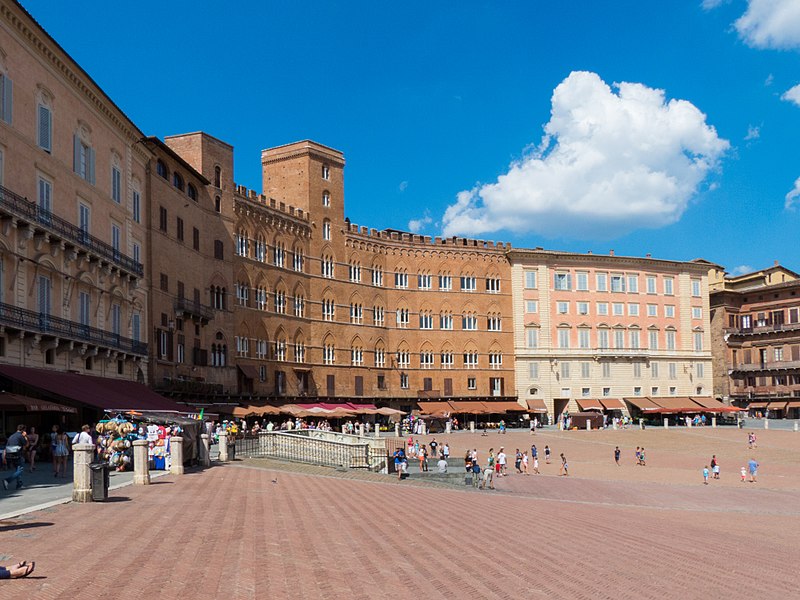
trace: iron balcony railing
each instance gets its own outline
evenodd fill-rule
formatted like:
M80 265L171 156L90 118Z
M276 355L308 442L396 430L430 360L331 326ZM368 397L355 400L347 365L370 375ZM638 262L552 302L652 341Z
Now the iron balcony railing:
M143 276L143 265L129 256L122 254L119 250L86 232L77 226L30 201L16 193L0 185L0 208L15 216L27 221L82 246L91 252L116 264L127 271L138 276Z
M0 302L0 322L7 327L17 328L23 331L41 333L116 349L128 353L147 356L147 343L130 339L117 334L65 319L29 310Z
M214 312L212 308L195 301L184 298L178 298L175 302L175 308L176 312L183 312L207 321L213 320Z
M761 325L757 325L749 327L731 328L726 328L726 332L732 335L753 335L764 334L787 331L788 332L795 331L800 329L800 323L768 323Z
M747 364L740 364L732 367L730 372L743 372L766 371L772 371L794 369L800 369L800 361L793 360L791 361L784 361L762 362Z

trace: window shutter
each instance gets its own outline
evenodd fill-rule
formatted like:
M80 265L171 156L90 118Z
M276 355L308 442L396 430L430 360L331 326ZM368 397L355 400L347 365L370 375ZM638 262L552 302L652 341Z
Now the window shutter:
M2 104L0 107L0 116L5 123L12 124L12 102L13 98L12 89L13 83L6 75L0 75L0 89L1 95L0 100Z
M167 335L167 358L168 362L173 360L173 356L174 336L172 331L169 331Z
M91 184L95 184L95 152L93 148L89 147L87 150L87 179Z
M81 143L79 138L76 133L73 136L73 171L76 173L80 173L80 161Z

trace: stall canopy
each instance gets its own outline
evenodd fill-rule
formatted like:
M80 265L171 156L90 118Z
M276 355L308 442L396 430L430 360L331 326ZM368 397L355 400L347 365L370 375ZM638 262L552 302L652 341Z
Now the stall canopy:
M592 399L581 398L576 400L579 407L581 411L598 410L602 411L604 408L600 400Z
M526 401L528 408L528 412L533 413L546 413L547 409L543 399L527 399Z
M601 398L600 401L606 410L619 410L621 411L625 409L623 402L619 399L611 398Z
M713 398L707 397L701 397L691 397L691 400L703 407L704 411L712 413L717 412L721 413L724 412L739 412L740 408L725 405L721 402Z
M767 408L771 410L785 410L787 402L788 401L782 401L774 402L769 402Z
M453 412L453 407L447 402L418 402L419 411L424 415L437 415L446 416Z
M510 412L526 412L527 409L518 403L510 401L503 401L499 402L487 402L483 403L486 407L488 413L493 414L500 414Z
M627 397L623 400L634 406L640 410L644 412L655 412L659 411L661 407L651 401L649 397L637 396L633 397Z
M183 412L185 407L152 391L144 385L130 381L97 377L88 375L61 372L8 365L0 365L0 375L31 388L105 411L146 410L156 411Z
M77 408L62 405L57 403L21 395L4 392L0 394L0 409L12 411L39 412L55 412L69 414L77 414Z
M276 415L281 413L280 408L272 406L259 406L250 405L243 407L237 407L233 409L233 416L238 417L245 417L251 415L260 415L265 414Z
M702 412L702 408L688 397L656 397L651 400L661 408L657 412L666 414L671 413L693 413Z
M466 414L487 414L488 410L486 406L483 402L473 401L451 401L450 404L453 408L453 413Z
M800 401L792 401L787 403L786 407L787 409L800 408Z
M761 409L763 409L767 407L768 403L766 402L751 402L748 406L748 408Z

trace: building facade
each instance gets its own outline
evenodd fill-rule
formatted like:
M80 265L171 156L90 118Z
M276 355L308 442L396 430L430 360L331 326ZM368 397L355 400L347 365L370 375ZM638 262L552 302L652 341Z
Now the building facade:
M737 276L729 276L722 269L712 270L710 299L714 355L714 394L751 411L776 417L800 417L800 275L776 263L773 267Z
M509 253L514 297L514 318L517 395L521 399L543 401L550 416L580 410L582 403L591 400L610 403L627 397L710 396L712 392L711 340L708 295L708 263L704 261L680 262L642 258L559 252L515 249Z
M144 201L150 152L140 143L142 133L99 87L15 1L0 4L0 233L0 362L142 381L147 380L147 285L143 264L146 260L147 215Z

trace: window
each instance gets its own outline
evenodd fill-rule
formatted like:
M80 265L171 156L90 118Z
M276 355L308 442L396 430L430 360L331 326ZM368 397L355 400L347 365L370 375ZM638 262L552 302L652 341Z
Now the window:
M611 393L611 388L609 387L606 387L602 388L602 393L603 397L609 397ZM639 387L639 393L641 393L641 389Z
M375 366L381 368L385 366L385 350L382 348L376 348L374 355L375 361Z
M383 276L384 274L382 268L375 265L372 270L372 285L378 287L383 287Z
M267 359L268 357L267 341L265 340L257 339L255 343L255 353L257 359Z
M285 245L281 242L276 242L273 251L273 264L278 267L283 268L285 263ZM265 258L261 258L262 262L266 259Z
M642 390L641 386L635 386L633 389L633 395L636 396L641 396L642 394ZM608 388L604 388L604 390L609 389L610 393L610 389Z
M640 331L638 330L634 329L629 331L629 347L632 349L640 349Z
M489 363L490 369L498 369L502 368L502 353L496 352L490 352L489 355Z
M267 299L268 293L265 287L259 286L255 291L255 300L256 308L263 311L267 310L267 305L268 301Z
M697 279L692 279L691 282L692 297L701 297L701 281Z
M90 306L90 297L89 293L85 292L79 292L79 324L86 326L90 325L90 313L91 315Z
M49 214L52 210L52 183L47 179L39 175L38 182L38 202L39 208L46 213L43 217L47 219L50 218Z
M676 395L677 391L677 388L674 386L670 386L669 389L669 394L673 396Z
M597 285L596 290L599 292L604 292L608 291L608 274L606 273L598 272L596 275L596 283Z
M586 349L590 348L590 330L587 328L580 328L578 331L578 336L579 348Z
M323 240L330 240L331 238L331 225L330 221L326 220L323 222L322 231L322 236Z
M536 289L537 285L537 271L525 271L524 274L525 289Z
M249 338L245 337L237 337L235 339L236 341L237 355L245 357L249 356Z
M322 195L322 206L325 207L330 207L330 194L328 191L324 191Z
M294 345L294 361L298 363L305 363L305 345L301 342L296 342Z
M425 369L430 369L434 367L434 354L428 351L424 351L420 353L420 368Z
M557 303L557 313L560 314L568 314L569 310L569 302L565 302L561 301Z
M304 269L304 257L301 249L295 249L293 253L293 270L297 272L302 272Z
M396 312L396 319L397 327L402 328L407 328L409 324L409 310L406 308L399 308Z
M694 340L694 351L703 351L703 332L695 332L693 336Z
M244 230L239 230L236 235L235 239L236 243L236 255L246 257L249 255L249 245L248 232Z
M159 229L164 232L168 232L168 215L166 207L161 206L159 209Z
M429 274L418 274L418 289L425 290L430 290L432 287L432 276Z
M52 114L50 108L42 104L38 104L38 110L37 133L37 142L38 146L49 153L52 151Z
M111 226L111 242L112 248L116 257L119 258L120 249L121 243L121 229L119 225L113 224Z
M433 314L428 311L419 313L420 329L433 329Z
M611 364L608 362L603 362L602 365L601 370L602 378L607 379L611 377Z
M581 378L586 379L590 378L591 367L591 363L587 362L582 362L580 363L581 369Z
M214 186L217 188L221 188L221 169L219 166L215 166L214 171Z
M331 343L326 343L323 347L323 363L329 365L335 363L335 346Z
M441 363L441 367L444 369L452 369L454 364L454 357L453 352L447 351L441 353L440 357Z
M696 375L699 379L700 378L704 377L704 363L699 363L699 362L695 364L695 369Z
M477 368L478 364L478 353L475 351L468 351L463 354L463 359L464 367L471 369Z
M638 293L638 282L639 280L638 275L628 275L627 281L628 283L628 293Z
M500 278L486 278L486 291L489 293L500 293Z
M473 313L470 313L462 315L462 330L477 330L477 318Z
M649 349L654 350L658 349L658 330L651 330L648 332L649 344Z
M588 272L576 272L576 289L579 291L588 291L588 280L589 276Z
M82 236L88 239L88 235L90 232L90 207L80 202L79 207L79 228Z
M398 288L404 289L408 287L408 274L405 272L397 272L393 275L395 275L395 287Z
M652 386L651 389L651 396L658 396L659 394L659 387L657 386Z
M702 308L698 307L692 307L692 318L695 319L702 319Z
M657 317L658 312L657 311L657 305L653 304L647 304L647 316L650 317Z
M676 344L676 335L675 331L666 331L666 340L667 350L675 350Z
M597 315L600 316L607 316L609 313L609 307L608 303L603 302L599 302L596 307L597 309Z
M460 281L461 291L476 291L476 278L473 276L461 276Z
M373 311L374 325L381 327L385 326L384 325L385 317L384 308L382 307L377 306L373 307Z
M220 260L224 260L224 243L220 240L214 240L214 258Z
M659 375L659 363L654 361L652 362L651 363L651 377L656 379Z
M570 333L569 329L562 328L558 330L558 348L564 349L568 349L570 346Z
M236 296L238 304L242 306L247 306L249 298L249 288L247 284L241 282L237 282L235 286Z
M450 291L452 288L452 276L448 274L439 275L439 289L442 291Z
M335 303L333 299L324 299L322 302L322 314L323 320L328 321L333 321L335 317Z
M570 363L563 360L560 364L560 375L561 379L570 379Z
M285 314L286 310L286 296L285 291L276 291L275 293L274 300L275 312L279 314Z
M614 316L624 316L624 303L618 303L614 302L616 303L612 303L612 312Z
M111 194L112 200L118 204L122 203L121 202L121 172L118 166L113 165L111 171Z
M329 165L322 165L322 178L326 180L330 180L330 169Z
M399 368L408 368L410 365L410 354L406 349L401 351L397 352L396 356Z
M193 248L196 252L200 250L200 233L198 228L194 227L193 228Z
M501 317L496 315L490 315L487 319L487 331L502 331L501 322Z
M133 221L137 223L141 223L141 196L139 190L133 190L132 195L132 215Z
M73 139L74 152L73 157L73 169L76 174L91 184L95 183L95 150L77 134L74 134Z
M604 328L598 330L598 349L609 349L609 330Z
M581 389L581 396L585 398L588 398L590 395L590 388L586 387L585 387Z
M578 302L577 305L577 314L582 315L588 315L589 313L589 303L587 302Z
M616 292L618 293L626 291L625 281L625 277L620 274L611 274L611 292Z
M656 276L650 276L650 275L646 277L647 294L657 294L656 280L657 280Z
M669 379L676 379L677 377L677 366L675 362L672 362L668 363L668 375Z
M298 295L294 297L294 315L297 317L304 317L304 313L305 303L303 296Z
M400 388L403 389L408 389L409 387L409 379L408 374L404 373L400 373Z
M568 273L554 273L554 289L562 291L571 291L571 275Z
M363 349L359 347L351 347L351 365L356 366L363 366Z
M350 322L354 324L362 324L363 320L363 305L356 303L350 303Z
M440 313L440 329L445 330L453 330L453 317L451 313Z
M131 336L134 341L140 341L141 337L141 315L137 312L133 312L131 320Z
M177 218L177 238L180 242L184 241L184 222L182 218L178 217Z
M675 316L675 306L673 305L665 305L664 308L665 317L670 318L674 318Z
M664 295L674 295L673 286L674 282L673 278L669 277L664 277Z
M351 262L349 266L349 281L359 283L361 280L361 268L360 264L355 262Z
M323 277L328 278L334 278L334 262L333 258L328 256L329 257L323 257L321 264L321 273Z
M467 388L470 390L475 390L477 389L476 378L474 377L471 377L467 378Z
M636 378L641 378L641 363L637 362L636 362L634 363L633 364L633 377Z
M192 200L196 202L197 202L197 190L193 184L189 183L188 185L187 183L187 196Z
M628 315L631 316L639 316L639 304L637 303L629 303L628 306Z
M526 328L526 342L527 348L533 349L538 348L539 331L538 328Z
M539 364L536 362L533 362L529 363L529 377L532 379L538 379L539 375Z
M217 310L224 310L226 307L226 297L225 299L226 292L225 288L217 286L213 286L210 288L211 298L211 303L213 308Z
M215 206L215 212L216 212L220 213L221 211L222 204L220 196L216 196L215 199L214 208Z
M13 87L13 82L6 74L0 74L0 120L10 124L12 123Z
M621 329L616 329L614 332L614 347L617 349L625 349L625 331Z
M169 290L168 274L161 273L160 276L160 290L164 292L168 292Z
M537 313L538 311L538 302L534 300L529 300L525 301L525 312L528 313Z

